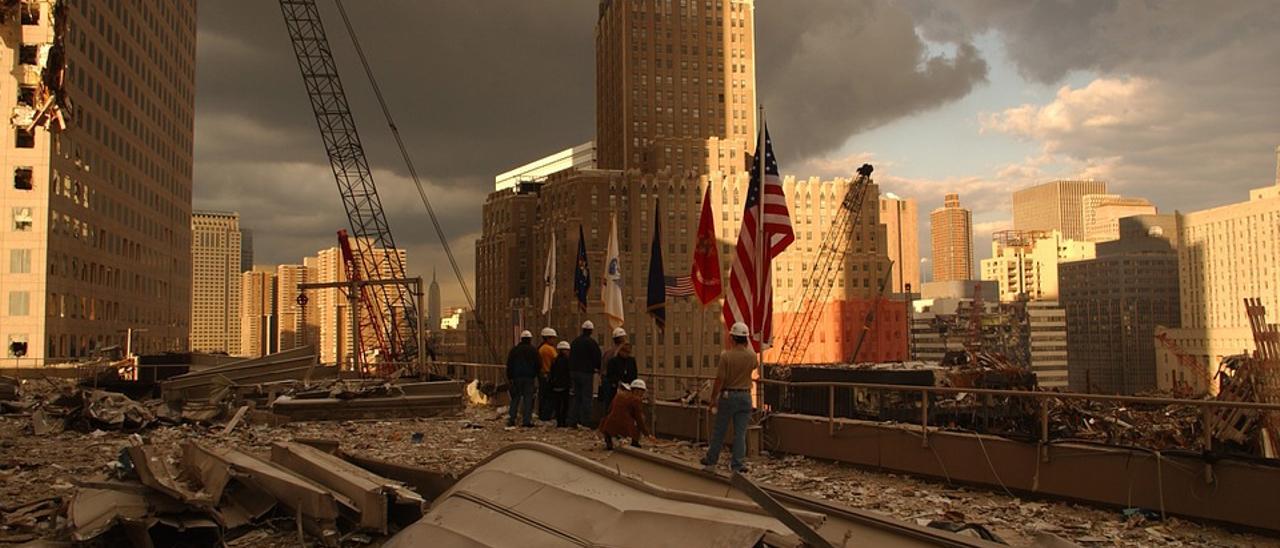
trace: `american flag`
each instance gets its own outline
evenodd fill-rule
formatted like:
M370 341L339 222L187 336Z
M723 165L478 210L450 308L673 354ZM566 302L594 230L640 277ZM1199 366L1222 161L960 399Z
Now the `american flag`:
M665 295L668 297L688 297L694 295L694 288L691 276L665 276Z
M751 166L751 175L738 239L730 270L730 290L722 311L727 330L735 322L744 322L750 330L753 349L762 351L770 346L772 338L772 306L771 261L795 240L783 189L767 128L762 121L762 129L755 156ZM764 177L761 177L759 155L764 154ZM759 225L763 208L763 226Z

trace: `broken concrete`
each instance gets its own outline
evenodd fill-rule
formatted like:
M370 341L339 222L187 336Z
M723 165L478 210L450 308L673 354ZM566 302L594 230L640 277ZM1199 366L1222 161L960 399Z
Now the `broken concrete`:
M413 516L405 525L420 517L425 500L399 482L390 481L331 454L307 445L283 442L272 445L271 462L316 482L351 501L357 511L356 521L361 529L387 534L390 516ZM392 511L393 505L397 511Z

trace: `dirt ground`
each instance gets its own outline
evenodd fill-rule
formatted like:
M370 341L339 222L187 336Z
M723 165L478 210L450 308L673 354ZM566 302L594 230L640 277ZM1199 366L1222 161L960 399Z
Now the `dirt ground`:
M1084 546L1280 546L1280 540L1172 518L1161 521L1127 520L1119 511L1054 501L1031 501L1001 493L861 469L795 456L765 454L748 462L754 480L923 524L933 519L961 520L982 524L1016 547L1032 545L1038 533L1049 533ZM512 442L534 440L553 444L599 460L607 456L597 435L586 429L561 429L548 425L508 430L497 409L472 407L457 417L385 421L303 422L277 426L242 424L227 436L221 436L221 425L210 428L189 425L155 428L139 434L146 442L169 446L187 438L267 454L271 442L302 438L339 439L346 451L444 471L463 472L495 450ZM26 416L0 416L0 508L57 495L71 496L77 481L108 473L130 437L119 432L65 433L46 437L31 436ZM230 546L298 546L298 540L287 523L276 529L265 527L235 539ZM661 440L651 449L679 458L695 461L706 449L686 442ZM381 539L359 536L347 539L350 545L379 544ZM0 528L0 540L13 533ZM422 433L420 444L414 442L414 433Z

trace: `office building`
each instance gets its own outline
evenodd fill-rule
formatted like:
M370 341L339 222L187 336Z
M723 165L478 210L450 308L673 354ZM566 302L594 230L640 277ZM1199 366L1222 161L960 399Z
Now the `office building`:
M1157 208L1145 198L1128 197L1112 194L1087 194L1082 197L1082 211L1085 230L1085 241L1098 242L1114 240L1119 238L1119 218L1137 215L1153 215L1158 213Z
M1196 358L1210 371L1215 372L1223 357L1254 350L1254 342L1244 307L1244 298L1258 298L1266 308L1268 323L1280 323L1280 238L1280 179L1274 185L1252 190L1247 201L1181 214L1178 229L1179 281L1181 328L1168 330L1169 337L1188 354ZM1173 363L1163 349L1160 364Z
M495 178L495 190L499 191L514 188L518 183L543 182L550 174L570 169L587 170L596 168L596 149L594 140L560 151L499 174Z
M0 341L5 345L0 357L25 357L32 363L84 358L107 346L125 346L125 331L133 329L132 349L139 353L188 350L190 344L192 301L191 181L195 72L196 2L147 2L121 9L113 2L84 0L75 2L3 2L10 15L0 32L0 49L10 70L0 79L0 102L9 109L7 137L1 141L0 171L6 174L0 197Z
M311 282L309 270L302 264L288 264L276 266L276 336L279 352L317 343L318 332L310 328L307 320L308 302L299 302L298 296L303 293L298 289L298 284Z
M241 356L241 296L242 280L240 268L241 257L239 215L231 212L195 211L191 222L192 240L191 259L193 267L193 285L191 301L191 349L198 352L219 353Z
M1083 196L1091 194L1106 194L1106 183L1101 181L1081 180L1077 181L1063 180L1045 183L1016 191L1013 195L1013 229L1020 231L1035 231L1050 232L1057 229L1068 240L1086 241Z
M258 267L241 274L241 291L240 354L245 357L259 357L279 351L277 327L277 280L274 267Z
M907 286L918 292L921 286L917 204L914 198L902 198L890 192L879 197L879 215L881 223L886 226L886 247L889 257L892 261L892 278L890 288L893 292L903 293L907 292Z
M968 280L973 278L972 273L973 254L972 249L972 216L970 211L961 207L958 194L946 194L943 207L933 210L930 215L930 228L932 255L932 281Z
M1068 240L1057 230L1049 232L1008 230L993 233L992 257L981 261L981 279L997 281L999 288L999 300L1008 302L1023 299L1035 301L1040 300L1058 300L1059 264L1067 262L1093 258L1095 254L1095 243Z
M428 289L426 314L427 320L422 329L432 331L436 331L440 329L442 319L441 315L442 313L440 287L437 281L435 271L433 268L432 278Z
M693 1L681 3L652 0L617 1L601 0L596 28L596 78L597 164L601 169L641 171L655 173L665 169L676 175L709 173L705 162L713 156L729 164L745 165L744 156L754 150L757 111L754 38L754 6L752 0L719 0L713 3Z
M1029 367L1036 377L1037 386L1047 389L1066 389L1068 385L1069 365L1068 338L1068 328L1065 310L1058 301L1047 300L1021 302L1014 305L1023 307L1022 314L1025 318L1026 355Z
M1177 328L1180 323L1178 256L1176 248L1177 220L1174 215L1139 215L1119 219L1121 238L1097 244L1097 258L1061 264L1060 299L1067 315L1069 386L1071 391L1130 394L1171 387L1158 383L1156 333L1158 327Z

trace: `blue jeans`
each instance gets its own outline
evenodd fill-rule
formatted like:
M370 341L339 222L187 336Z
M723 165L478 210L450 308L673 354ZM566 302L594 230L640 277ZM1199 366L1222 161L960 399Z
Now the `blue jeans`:
M717 411L707 454L701 464L714 466L717 462L724 442L724 438L731 419L733 424L734 436L732 447L731 469L737 471L745 468L744 461L746 450L746 439L748 422L752 408L752 401L749 391L728 391L722 393L718 400Z
M594 373L574 371L571 375L572 381L572 401L568 425L580 425L590 426L592 419L592 404Z
M524 420L522 424L528 426L533 424L533 413L534 379L510 379L510 398L508 426L515 426L518 410L523 412Z

